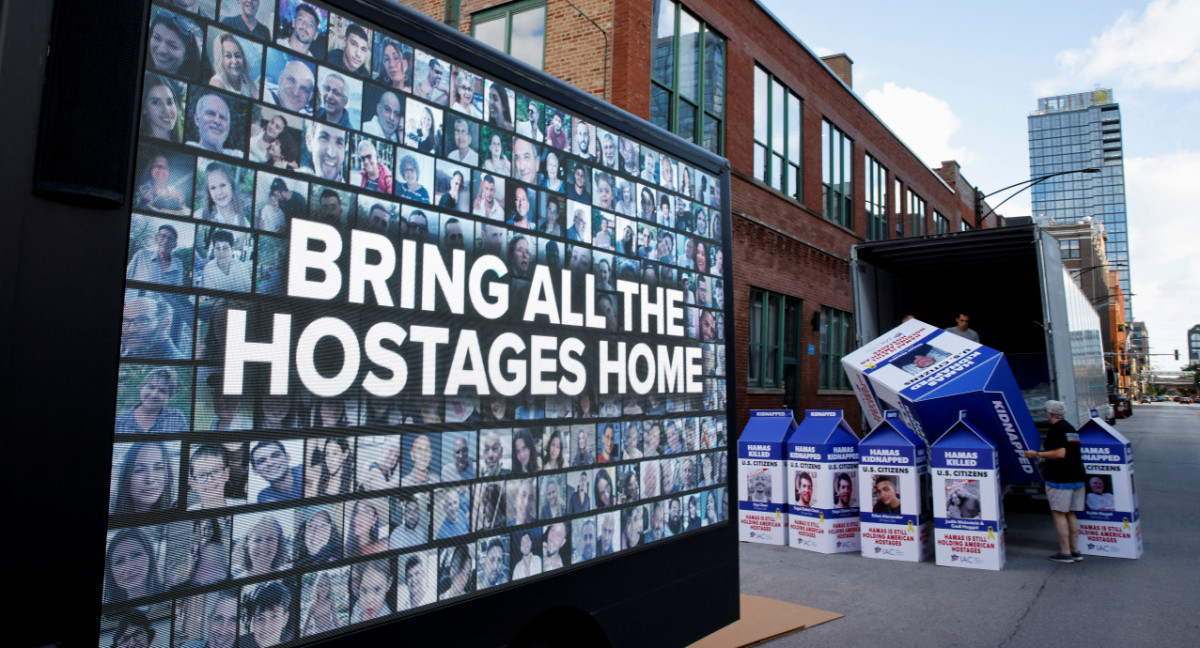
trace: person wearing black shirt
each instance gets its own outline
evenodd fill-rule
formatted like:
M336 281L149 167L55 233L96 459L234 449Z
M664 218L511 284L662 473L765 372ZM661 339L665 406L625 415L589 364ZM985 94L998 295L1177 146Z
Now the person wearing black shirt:
M1074 427L1064 420L1065 405L1062 401L1048 400L1045 405L1048 418L1051 424L1044 441L1042 451L1026 450L1024 454L1029 459L1043 459L1042 472L1059 542L1059 552L1048 558L1053 561L1063 563L1081 562L1084 558L1078 550L1078 522L1074 511L1084 510L1086 473L1082 460L1079 437Z

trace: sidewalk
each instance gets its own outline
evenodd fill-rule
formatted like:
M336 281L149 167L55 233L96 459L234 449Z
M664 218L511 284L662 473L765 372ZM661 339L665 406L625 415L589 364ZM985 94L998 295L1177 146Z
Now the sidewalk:
M840 618L767 643L771 647L839 645L896 648L954 646L1102 646L1125 645L1191 646L1200 641L1200 554L1195 548L1200 530L1200 509L1191 498L1200 486L1200 406L1141 406L1134 417L1122 420L1117 428L1132 441L1146 554L1138 560L1088 556L1084 562L1065 566L1046 559L1058 547L1048 511L1008 512L1007 563L1001 572L938 567L930 560L923 563L903 563L866 558L856 554L826 555L782 547L741 543L742 592L846 615Z

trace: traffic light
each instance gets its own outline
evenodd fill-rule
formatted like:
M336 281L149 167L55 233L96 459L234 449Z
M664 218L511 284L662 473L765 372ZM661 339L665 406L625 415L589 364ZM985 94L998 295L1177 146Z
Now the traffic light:
M1179 359L1179 351L1177 348L1174 352L1174 356L1176 361L1180 360Z

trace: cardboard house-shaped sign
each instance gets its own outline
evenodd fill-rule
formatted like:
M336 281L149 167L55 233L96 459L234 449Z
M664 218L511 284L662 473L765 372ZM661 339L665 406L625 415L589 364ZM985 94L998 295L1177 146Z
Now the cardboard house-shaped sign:
M1080 531L1079 544L1080 552L1089 555L1117 557L1135 559L1142 555L1143 547L1137 496L1135 487L1131 444L1122 434L1092 413L1093 417L1078 429L1083 460L1088 477L1085 486L1085 510L1077 513Z
M898 409L907 426L928 442L955 424L964 409L971 423L995 444L998 450L1002 483L1008 484L1042 480L1033 462L1023 456L1023 450L1039 448L1040 440L1034 422L1006 359L1001 352L914 319L902 324L843 358L842 364L860 402L864 415L872 427L881 424L886 409Z
M743 541L780 545L786 545L786 515L787 499L784 486L785 473L784 446L786 440L797 427L791 410L753 410L749 419L738 441L739 539Z
M788 507L788 544L792 547L827 553L859 551L859 513L857 493L858 471L858 438L844 419L842 410L807 410L804 419L786 442Z
M883 420L859 444L859 485L861 552L864 556L902 561L921 562L932 552L927 444L906 425L895 410L883 411Z
M1005 560L1002 496L999 480L996 446L963 417L930 446L934 516L935 560L938 565L998 570L1003 567Z

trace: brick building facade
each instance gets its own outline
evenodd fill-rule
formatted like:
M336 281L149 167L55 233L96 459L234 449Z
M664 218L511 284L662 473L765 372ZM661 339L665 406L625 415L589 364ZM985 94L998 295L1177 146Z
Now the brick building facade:
M863 240L951 232L976 226L975 190L964 180L956 162L946 162L934 173L871 111L849 85L852 61L845 54L821 59L755 0L595 0L498 2L491 0L415 0L406 3L471 35L473 23L510 10L545 6L544 70L631 113L653 121L655 58L663 40L661 28L656 36L656 11L680 5L679 24L695 22L724 41L722 102L723 127L717 152L730 160L734 284L725 291L735 307L732 390L736 392L739 420L729 427L740 431L750 409L792 407L799 415L811 408L842 408L851 422L859 419L857 400L846 386L836 358L854 348L849 262L851 245ZM756 114L762 110L761 79L799 99L798 186L793 194L773 187L756 155ZM831 185L824 176L830 150L829 133L848 141L848 178ZM836 188L845 192L839 217L827 214L835 203L827 195ZM882 192L868 188L868 175L875 177ZM778 313L777 330L762 322ZM882 210L872 219L867 212L872 202ZM795 124L788 124L788 136L795 136Z

